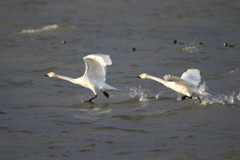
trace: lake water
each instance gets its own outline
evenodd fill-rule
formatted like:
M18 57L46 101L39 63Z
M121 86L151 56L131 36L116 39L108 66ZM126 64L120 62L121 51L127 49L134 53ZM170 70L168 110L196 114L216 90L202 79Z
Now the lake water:
M0 64L1 68L0 83L0 159L14 160L41 159L78 159L101 160L116 160L121 159L142 160L149 159L153 160L220 159L240 159L240 37L240 1L234 0L198 0L194 1L186 0L163 1L155 0L102 0L98 1L78 0L65 1L29 0L14 1L2 0L0 4ZM85 67L83 56L96 53L110 54L113 64L108 66L107 83L122 91L109 91L110 98L106 98L100 93L93 103L82 102L94 96L92 91L59 79L44 77L46 73L53 71L58 74L76 78L84 75ZM181 95L152 80L144 80L136 78L140 73L146 73L158 77L162 77L167 74L179 76L189 68L198 68L201 72L202 80L200 85L213 96L203 97L201 103L196 99L181 100ZM227 43L235 47L224 47L222 43ZM180 44L172 43L176 39ZM136 47L136 51L131 50Z

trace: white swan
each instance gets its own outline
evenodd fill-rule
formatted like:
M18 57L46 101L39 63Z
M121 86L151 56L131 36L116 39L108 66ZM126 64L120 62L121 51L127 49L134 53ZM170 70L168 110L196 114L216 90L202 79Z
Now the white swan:
M138 78L147 79L151 79L157 81L161 83L167 87L172 89L177 92L182 94L185 96L182 96L182 100L186 99L187 97L192 99L192 97L197 97L201 103L200 95L201 96L205 96L210 95L210 94L198 88L198 84L199 84L201 80L200 71L197 69L188 69L187 71L182 74L181 78L177 77L178 76L166 75L164 76L164 80L153 76L147 75L149 74L144 73L138 76Z
M112 63L112 61L109 55L101 54L92 54L87 56L86 56L83 58L85 62L85 66L86 66L85 72L83 76L79 78L76 78L76 79L63 76L55 74L54 72L51 72L45 75L46 76L50 77L54 77L69 81L75 84L81 85L82 86L86 88L88 88L92 90L95 96L87 101L90 102L97 97L97 91L103 92L103 93L108 99L109 95L106 91L111 90L117 90L117 89L105 83L106 78L106 74L107 70L106 69L106 65L111 65Z

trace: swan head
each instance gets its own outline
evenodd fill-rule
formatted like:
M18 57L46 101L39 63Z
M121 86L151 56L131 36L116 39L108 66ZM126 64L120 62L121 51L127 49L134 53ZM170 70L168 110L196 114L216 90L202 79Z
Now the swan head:
M143 74L140 74L137 78L145 79L147 76L147 74L145 73L141 73Z
M51 77L56 77L56 74L53 72L50 72L44 76Z

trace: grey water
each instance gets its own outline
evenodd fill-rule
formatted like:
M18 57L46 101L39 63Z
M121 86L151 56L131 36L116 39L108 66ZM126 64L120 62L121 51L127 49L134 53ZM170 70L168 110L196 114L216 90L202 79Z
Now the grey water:
M198 0L194 1L186 0L161 1L157 0L102 0L98 1L80 0L56 0L52 1L42 0L21 0L17 1L1 0L0 5L0 65L1 69L0 82L0 159L12 160L41 159L79 159L100 160L137 159L135 160L156 159L172 160L201 159L240 159L240 25L240 1L234 0ZM94 96L92 91L59 79L44 77L46 73L53 71L61 75L77 78L84 74L85 68L83 57L95 53L103 53L111 56L113 64L107 68L107 83L121 91L109 91L109 99L100 93L93 103L82 102ZM183 72L191 68L198 68L201 72L201 86L213 96L202 97L202 104L196 99L181 100L181 95L154 81L135 78L143 72L158 77L170 74L180 77ZM222 44L227 43L235 47L226 47ZM180 43L174 44L174 39Z

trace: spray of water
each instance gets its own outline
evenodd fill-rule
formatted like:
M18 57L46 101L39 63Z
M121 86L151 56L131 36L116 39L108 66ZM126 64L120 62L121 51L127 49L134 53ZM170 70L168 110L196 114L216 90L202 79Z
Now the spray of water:
M200 84L199 87L200 89L204 91L207 90L208 90L208 88L205 82L202 83L204 84Z
M131 87L129 90L129 96L134 99L138 99L139 101L144 102L148 101L151 99L158 99L162 97L166 98L167 97L172 98L176 98L177 94L173 93L175 92L167 91L161 91L157 93L153 93L153 90L150 90L142 89L141 85L137 86L139 87ZM217 104L228 105L232 105L237 104L240 100L240 91L237 95L235 92L233 92L229 95L221 94L214 94L211 96L209 96L201 97L202 102L201 105ZM203 90L204 91L209 89L204 81L203 83L199 85L199 88ZM181 95L176 99L180 100L182 95Z
M212 94L212 96L210 96L202 97L202 103L201 103L202 105L215 104L229 105L233 105L237 103L237 101L240 101L240 91L237 96L234 91L228 95L222 94ZM208 88L205 82L198 87L204 91L209 89Z
M158 91L160 90L158 89L154 90L150 89L142 89L141 85L137 86L139 87L133 87L129 88L129 96L134 99L138 99L140 101L149 101L151 99L167 98L171 97L172 98L176 98L177 94L174 92L170 90L165 91L163 90Z
M237 96L235 93L236 92L232 92L230 95L219 94L211 96L209 96L203 99L205 100L202 101L202 105L213 104L218 104L229 105L233 105L239 102L237 101L240 101L240 94L239 92Z
M190 53L200 53L202 49L202 45L198 44L195 43L196 40L193 41L195 42L191 42L193 43L189 46L188 46L181 48L182 51Z
M130 88L130 93L129 93L131 98L136 98L140 100L138 101L148 101L147 96L146 90L141 88L140 84L138 88L134 87Z
M237 100L240 101L240 91L239 93L236 97Z

